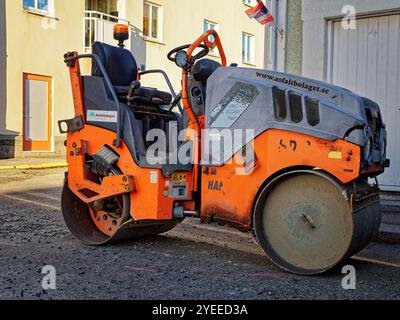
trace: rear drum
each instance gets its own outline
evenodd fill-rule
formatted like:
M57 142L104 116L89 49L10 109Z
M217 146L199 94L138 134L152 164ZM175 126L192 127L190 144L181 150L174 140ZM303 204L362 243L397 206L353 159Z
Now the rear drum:
M130 195L126 194L119 196L114 199L118 205L121 215L117 218L104 210L96 211L93 206L88 205L79 199L71 190L68 185L68 179L66 179L64 185L62 196L62 211L65 223L73 235L82 242L88 245L103 245L116 242L131 240L156 235L170 231L179 224L182 220L166 221L161 221L135 222L132 218L130 212ZM113 169L111 174L120 174L119 169Z

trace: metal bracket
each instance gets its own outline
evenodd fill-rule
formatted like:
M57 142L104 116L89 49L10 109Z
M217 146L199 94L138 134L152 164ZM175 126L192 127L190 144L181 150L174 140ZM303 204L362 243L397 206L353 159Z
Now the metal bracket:
M58 121L59 130L61 134L72 133L80 130L84 128L83 119L83 117L82 116L78 116L74 118L69 120L64 120ZM64 123L65 124L67 128L65 131L63 128Z

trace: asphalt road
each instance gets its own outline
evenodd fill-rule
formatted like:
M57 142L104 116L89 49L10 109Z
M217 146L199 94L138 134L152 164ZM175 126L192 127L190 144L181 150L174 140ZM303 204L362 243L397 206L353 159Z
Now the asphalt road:
M305 277L288 274L275 267L266 257L250 235L219 227L199 225L196 220L187 220L181 225L167 234L138 241L103 247L86 247L71 236L63 222L60 210L60 197L63 174L62 170L53 170L45 174L26 174L20 179L9 179L0 185L0 299L203 299L395 299L400 299L400 245L373 244L345 264L356 267L356 290L343 290L341 268L317 277ZM54 266L56 271L56 290L42 290L42 268L46 265Z

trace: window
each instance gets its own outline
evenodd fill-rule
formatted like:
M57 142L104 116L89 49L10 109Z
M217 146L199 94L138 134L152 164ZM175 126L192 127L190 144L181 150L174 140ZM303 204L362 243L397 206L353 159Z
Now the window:
M219 28L218 24L210 21L208 20L204 20L204 32L208 31L209 30L214 30L218 32ZM210 53L215 55L219 55L218 49L216 48L212 49L210 49ZM211 35L209 38L209 41L213 43L215 41L214 36Z
M145 2L144 5L143 31L144 37L153 40L162 41L162 7L151 3Z
M23 6L24 10L27 10L36 12L48 15L54 15L54 9L53 0L23 0Z
M302 96L292 92L289 95L289 101L290 105L291 117L292 121L296 123L300 123L303 119L303 111L302 100Z
M247 33L243 32L242 37L242 60L244 63L251 64L255 64L255 54L254 56L255 50L255 36L252 35Z
M90 11L95 11L109 15L117 17L119 16L118 5L118 1L116 0L85 0L85 10ZM115 19L115 22L118 22L118 19Z
M286 99L286 94L285 90L282 90L277 87L274 87L273 89L274 107L275 111L275 115L278 120L285 120L287 116Z

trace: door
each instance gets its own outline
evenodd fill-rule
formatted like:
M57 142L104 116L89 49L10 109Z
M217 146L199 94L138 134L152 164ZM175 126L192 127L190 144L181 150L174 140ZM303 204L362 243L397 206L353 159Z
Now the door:
M23 118L23 151L51 151L52 127L52 78L50 77L30 74L24 74L23 86L24 96L23 102L24 106Z
M388 137L388 157L391 161L391 166L384 175L379 177L379 181L383 190L392 191L400 191L400 134L400 26L400 14L393 14L357 19L357 30L344 30L340 21L332 22L333 31L331 69L330 80L336 84L354 91L377 102L381 108L384 121L387 125Z

